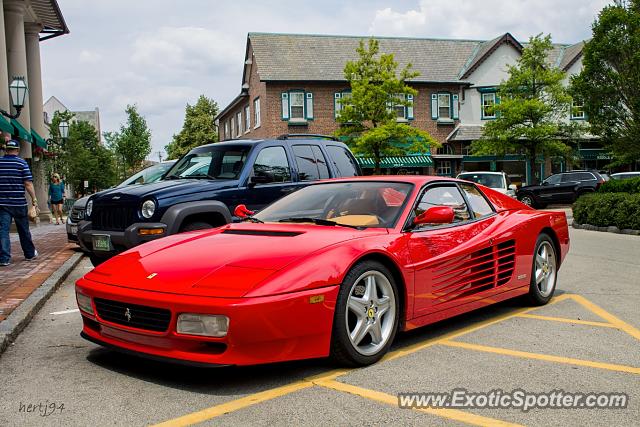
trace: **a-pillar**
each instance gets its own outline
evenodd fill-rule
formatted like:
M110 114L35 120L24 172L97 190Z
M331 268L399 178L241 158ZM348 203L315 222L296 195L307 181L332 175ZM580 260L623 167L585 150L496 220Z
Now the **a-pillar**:
M27 23L25 26L25 35L29 88L30 120L31 128L44 138L48 135L44 124L43 103L39 33L43 29L41 24ZM49 210L47 201L48 195L48 186L49 182L46 171L42 155L34 155L32 165L34 180L34 185L40 211L40 219L48 221L52 218Z
M24 20L25 2L21 0L4 0L5 30L7 49L8 75L9 79L13 79L13 77L24 77L27 88L29 85L27 71L27 65ZM21 115L18 120L26 130L30 130L30 116L29 101L27 96ZM27 141L21 141L20 157L29 160L32 156L31 144Z

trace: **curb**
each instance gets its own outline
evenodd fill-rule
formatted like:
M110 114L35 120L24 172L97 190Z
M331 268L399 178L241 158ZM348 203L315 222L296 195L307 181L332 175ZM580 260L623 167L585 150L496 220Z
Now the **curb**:
M628 229L620 229L615 226L607 226L603 227L595 226L587 224L578 224L573 221L572 227L576 229L580 229L592 231L607 232L611 233L620 234L640 236L640 230Z
M7 318L0 323L0 356L10 344L28 324L48 299L64 281L72 270L78 265L84 254L82 253L75 253L42 284L29 295L16 309L11 312Z

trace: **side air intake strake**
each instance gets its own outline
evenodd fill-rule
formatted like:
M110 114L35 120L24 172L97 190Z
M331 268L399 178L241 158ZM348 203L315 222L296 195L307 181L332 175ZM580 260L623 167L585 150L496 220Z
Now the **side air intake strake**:
M432 279L432 290L434 295L440 302L469 295L506 284L511 280L515 266L515 240L510 240L476 251L470 254L446 261L434 267Z

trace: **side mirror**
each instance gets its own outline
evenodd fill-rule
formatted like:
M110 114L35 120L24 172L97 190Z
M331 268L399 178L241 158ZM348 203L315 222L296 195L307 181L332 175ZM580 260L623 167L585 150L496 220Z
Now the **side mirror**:
M237 217L241 218L245 218L253 215L255 212L248 209L245 204L240 204L239 206L238 204L234 210L234 215Z
M543 186L546 186L550 184L546 181L544 181L540 184Z
M453 222L454 218L454 211L451 207L447 206L435 206L430 208L426 211L414 218L413 223L414 226L425 224L448 224Z
M514 184L510 184L508 187L510 190L517 191L517 186Z
M265 184L271 182L269 178L265 176L252 176L249 180L249 187L253 187L257 184Z

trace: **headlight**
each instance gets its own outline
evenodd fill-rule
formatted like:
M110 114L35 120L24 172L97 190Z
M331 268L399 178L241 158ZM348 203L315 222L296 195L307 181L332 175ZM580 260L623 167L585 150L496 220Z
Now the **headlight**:
M80 310L92 315L94 314L94 313L90 297L81 293L77 291L76 292L76 297L78 306Z
M210 315L183 313L178 316L177 325L177 332L181 334L195 335L215 337L223 337L227 335L229 321L228 317L221 315Z
M93 203L92 199L91 201L90 199L87 204L85 212L86 216L86 217L90 217L92 213Z
M148 200L144 202L143 203L141 209L141 213L144 218L148 219L152 217L154 213L156 208L156 203L152 200Z

